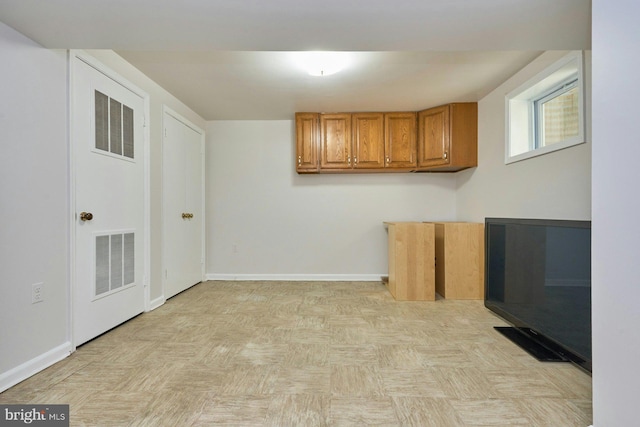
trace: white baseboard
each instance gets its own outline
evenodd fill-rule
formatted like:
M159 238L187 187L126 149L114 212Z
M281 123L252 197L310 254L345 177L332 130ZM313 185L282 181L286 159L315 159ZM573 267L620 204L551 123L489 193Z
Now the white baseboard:
M206 280L244 281L381 281L381 277L388 274L206 274Z
M67 357L71 354L72 346L70 341L65 343L22 364L4 373L0 374L0 393L41 371L61 360Z
M165 296L161 296L149 302L149 309L146 311L152 311L161 306L166 302L166 299L163 297Z

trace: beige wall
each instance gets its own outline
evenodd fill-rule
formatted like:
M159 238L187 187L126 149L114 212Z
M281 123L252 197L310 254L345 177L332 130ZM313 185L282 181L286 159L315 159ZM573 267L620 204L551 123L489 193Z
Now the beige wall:
M68 322L69 308L69 221L68 172L67 59L66 52L45 49L0 22L0 147L0 334L0 391L66 356L70 350ZM33 283L43 283L43 301L35 304L30 301Z
M493 91L479 102L478 145L478 168L457 173L457 219L482 222L487 217L542 218L557 219L591 219L591 141L590 119L591 101L590 93L591 81L590 53L585 54L585 63L587 143L522 161L505 165L505 96L566 53L558 51L544 53Z
M292 120L279 121L212 121L207 123L207 180L206 189L207 211L207 273L214 278L329 279L357 279L379 280L380 275L387 274L387 236L382 221L453 220L455 215L455 174L413 174L409 173L344 175L299 175L295 172L294 153L294 124Z

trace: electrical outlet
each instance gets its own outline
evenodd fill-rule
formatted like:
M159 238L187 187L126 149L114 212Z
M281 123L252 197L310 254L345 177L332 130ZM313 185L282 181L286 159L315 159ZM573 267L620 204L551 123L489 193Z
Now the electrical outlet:
M43 289L44 283L37 283L32 285L32 304L38 303L43 301L44 300Z

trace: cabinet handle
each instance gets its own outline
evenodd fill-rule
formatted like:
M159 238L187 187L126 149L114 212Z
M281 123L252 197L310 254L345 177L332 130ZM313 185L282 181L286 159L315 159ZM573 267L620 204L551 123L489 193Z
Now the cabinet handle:
M386 159L386 163L390 163L390 159L387 155Z
M298 156L298 164L300 167L302 163L302 159L301 156Z
M348 160L348 164L351 165L351 158L349 155Z
M357 157L354 157L354 164L357 164Z
M443 154L443 159L446 160L447 160L448 156L448 153L445 151Z

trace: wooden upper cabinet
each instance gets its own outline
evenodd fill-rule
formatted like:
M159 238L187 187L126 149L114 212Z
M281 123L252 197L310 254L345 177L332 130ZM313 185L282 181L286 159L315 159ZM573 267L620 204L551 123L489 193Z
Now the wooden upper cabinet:
M454 103L417 112L357 113L296 113L296 169L298 173L385 172L418 171L451 172L477 166L477 103Z
M381 113L356 113L352 115L352 127L353 131L352 148L353 157L352 164L354 168L373 169L379 169L384 167L385 148L384 139L384 115Z
M321 169L350 169L352 165L351 138L351 114L320 114L320 121L321 140L320 149L320 165Z
M418 112L418 170L452 172L477 166L477 103L455 103Z
M319 114L315 113L296 113L295 117L296 125L296 170L300 173L311 173L318 172L319 168L318 156L320 135L319 132Z
M409 112L405 113L387 113L384 115L385 121L385 168L412 168L417 165L416 146L416 113Z

